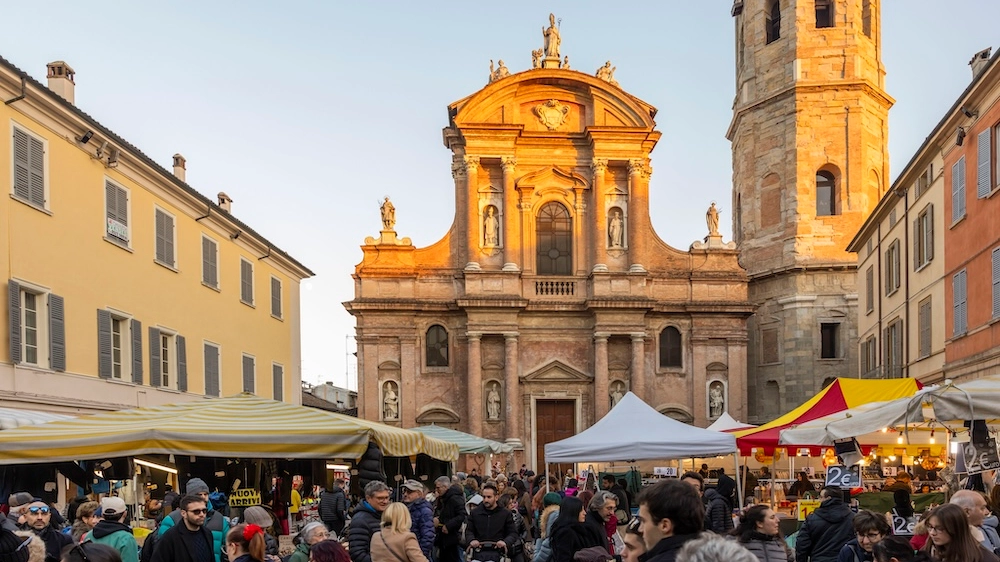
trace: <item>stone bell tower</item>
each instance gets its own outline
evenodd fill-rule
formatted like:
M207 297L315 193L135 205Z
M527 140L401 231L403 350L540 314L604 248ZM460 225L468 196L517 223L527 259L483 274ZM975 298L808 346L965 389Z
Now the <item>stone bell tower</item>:
M734 231L742 265L749 272L749 299L758 307L748 326L748 404L751 423L767 421L805 401L834 377L857 376L857 256L844 250L885 191L888 179L887 114L894 100L885 93L881 48L879 0L736 0L732 8L736 39L736 94L733 118L726 137L732 142Z

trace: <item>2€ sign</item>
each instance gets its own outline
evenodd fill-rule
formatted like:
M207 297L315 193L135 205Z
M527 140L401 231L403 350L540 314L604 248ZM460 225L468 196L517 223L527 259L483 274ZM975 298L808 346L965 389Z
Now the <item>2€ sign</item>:
M841 488L853 488L861 486L860 468L856 465L849 467L841 465L827 466L826 483L827 486L833 486Z

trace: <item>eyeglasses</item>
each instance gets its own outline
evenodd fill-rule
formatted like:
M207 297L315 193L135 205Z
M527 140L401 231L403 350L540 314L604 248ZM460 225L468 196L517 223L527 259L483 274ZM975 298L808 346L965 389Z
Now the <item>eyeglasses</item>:
M83 547L83 546L91 541L86 541L88 542L81 543L74 546L69 552L79 552L82 562L90 562Z
M937 533L935 532L947 533L943 526L936 526L928 524L925 526L929 533Z
M877 532L870 532L866 534L856 533L859 540L867 538L870 541L876 541L882 539L882 534Z
M187 512L192 513L196 515L203 514L207 513L207 508L200 508L202 509L198 509L186 510Z
M40 507L36 506L28 508L28 512L34 515L38 515L39 513L44 514L50 514L50 507Z

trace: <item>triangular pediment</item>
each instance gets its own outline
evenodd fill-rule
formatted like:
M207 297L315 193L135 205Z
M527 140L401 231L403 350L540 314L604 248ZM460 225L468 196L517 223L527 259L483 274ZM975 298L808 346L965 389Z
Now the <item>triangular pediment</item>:
M526 382L589 382L593 380L593 377L566 364L558 360L554 360L521 377L521 381Z

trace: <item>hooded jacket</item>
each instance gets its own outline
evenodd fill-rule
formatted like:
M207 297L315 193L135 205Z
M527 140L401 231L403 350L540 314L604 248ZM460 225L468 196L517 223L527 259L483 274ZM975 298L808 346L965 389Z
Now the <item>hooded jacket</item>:
M210 501L205 503L208 510L203 527L209 530L213 538L213 550L215 562L220 562L222 553L224 546L224 540L230 529L230 521L220 513L214 510ZM168 516L164 517L158 528L157 536L161 537L171 528L175 526L180 520L181 516L181 510L179 509L171 512Z
M853 527L854 512L839 498L827 498L821 504L819 508L809 515L799 531L796 542L796 559L800 562L836 562L841 548L855 538Z
M84 540L90 540L96 543L107 545L115 549L121 554L122 562L139 562L138 546L133 534L131 527L117 521L101 520L97 524L94 529L84 535Z
M715 489L709 488L705 490L703 497L706 503L706 510L705 529L720 534L726 534L734 529L733 519L729 505L722 496Z
M375 510L366 499L357 507L351 520L348 536L350 557L353 562L372 562L370 547L371 536L380 531L381 513Z

